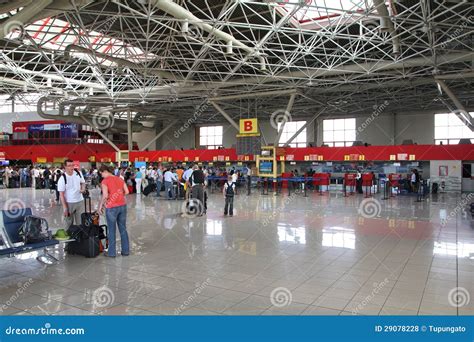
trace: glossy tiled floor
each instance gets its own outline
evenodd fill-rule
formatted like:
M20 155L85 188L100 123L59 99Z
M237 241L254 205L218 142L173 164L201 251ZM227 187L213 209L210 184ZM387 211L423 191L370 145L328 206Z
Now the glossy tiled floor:
M102 256L92 259L76 256L65 256L61 250L55 250L61 263L51 266L44 266L35 260L35 253L26 254L14 259L0 259L0 314L123 315L217 315L457 315L474 314L474 233L470 218L464 210L468 202L458 195L440 194L418 204L413 197L399 197L384 201L378 195L367 201L361 194L343 198L341 193L322 195L310 193L307 198L299 194L288 196L237 195L234 217L223 217L222 195L210 194L207 217L181 217L182 201L170 201L149 197L129 196L128 226L133 246L131 256L111 259ZM61 227L60 209L48 191L22 190L0 190L1 205L15 201L33 207L34 214L48 218L52 227Z

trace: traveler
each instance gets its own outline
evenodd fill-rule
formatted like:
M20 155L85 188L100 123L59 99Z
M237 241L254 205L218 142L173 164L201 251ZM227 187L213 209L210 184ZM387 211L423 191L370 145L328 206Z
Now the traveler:
M158 166L156 170L156 177L157 193L157 197L161 197L161 195L160 194L163 182L163 174L162 167L160 166Z
M193 169L191 165L183 174L183 180L185 183L185 198L186 200L189 199L191 188L191 186L189 182L189 179L193 171Z
M229 176L227 181L224 185L223 189L223 193L225 200L224 216L225 215L229 214L229 216L233 216L233 203L235 191L235 184L232 179L232 176Z
M165 193L168 200L174 199L175 195L173 185L173 181L177 181L177 178L175 173L172 172L175 170L169 169L168 168L164 174L164 177Z
M102 165L100 169L100 173L103 178L101 185L102 191L102 195L98 210L102 214L105 206L105 212L108 229L108 238L109 246L108 251L103 255L110 257L116 257L116 229L118 228L121 239L121 256L127 256L130 254L129 245L129 239L126 226L126 220L127 210L125 197L129 192L124 180L119 177L115 176L113 168L105 165Z
M49 189L50 187L50 181L51 171L47 168L46 167L43 173L44 181L44 187L45 189Z
M71 224L79 225L81 222L81 216L84 206L82 202L84 198L82 194L85 192L85 181L82 175L79 171L74 169L74 164L72 160L68 159L64 162L65 172L59 179L57 187L63 208L63 213L66 223L66 230Z
M62 175L62 171L58 168L54 173L53 176L53 180L56 196L56 202L59 202L60 200L60 195L58 189L58 185L59 179L60 179Z
M204 173L201 169L200 170L196 164L193 168L193 171L189 179L189 182L192 188L191 192L192 196L192 198L197 199L199 200L202 205L203 211L204 212L199 213L199 216L203 216L201 215L206 212L204 207L205 207L204 189L205 177Z
M136 191L137 195L140 195L141 193L141 186L143 175L143 174L139 168L136 168L135 179Z
M356 177L356 192L360 194L363 194L362 183L362 176L360 170L357 170Z

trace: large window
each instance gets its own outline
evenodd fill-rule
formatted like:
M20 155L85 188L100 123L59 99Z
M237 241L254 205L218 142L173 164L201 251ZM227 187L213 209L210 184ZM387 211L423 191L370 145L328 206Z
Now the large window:
M285 123L282 133L279 140L279 146L283 146L294 134L306 124L306 121L291 121ZM288 146L295 147L307 147L307 133L305 127ZM278 123L278 132L281 128L281 123Z
M471 139L474 144L474 133L453 113L448 114L435 114L435 144L458 144L460 139L465 138ZM470 113L472 117L474 113Z
M222 147L223 139L223 126L205 126L199 128L199 145L204 146L209 149L216 149Z
M352 146L352 145L356 138L356 118L348 118L346 119L331 119L323 120L323 143L331 147Z

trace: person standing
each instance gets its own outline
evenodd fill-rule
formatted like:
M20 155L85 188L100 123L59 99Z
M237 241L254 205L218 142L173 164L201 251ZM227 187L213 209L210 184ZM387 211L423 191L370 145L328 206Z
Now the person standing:
M204 187L205 177L203 171L199 169L197 165L196 164L193 168L193 172L190 177L189 181L191 185L192 189L191 191L193 200L194 199L198 199L201 203L200 208L202 208L202 210L199 214L201 217L204 211Z
M233 203L235 191L235 184L233 181L232 176L229 176L227 181L224 185L223 189L223 193L225 200L224 216L225 215L233 216Z
M63 175L59 179L57 187L63 208L63 213L66 223L66 228L73 224L78 225L81 223L81 215L83 211L83 206L82 202L84 198L82 194L85 192L85 181L80 171L74 169L74 164L71 159L67 159L64 163L65 171Z
M116 257L116 229L118 228L121 239L121 255L126 256L130 255L129 240L126 224L127 209L125 196L129 193L127 186L122 178L115 176L113 168L103 164L100 169L100 173L103 178L101 185L102 195L98 209L99 213L103 214L105 206L105 212L108 229L108 238L109 244L108 251L103 255L110 257Z
M188 166L190 167L183 173L183 180L185 184L185 199L188 200L190 196L191 186L189 182L189 179L193 171L193 170L192 166Z
M246 171L247 189L247 195L250 195L251 193L251 183L252 171L251 169L247 164L245 170Z
M173 185L173 181L177 181L177 177L176 176L172 171L171 169L167 169L165 173L164 174L164 181L166 196L168 200L174 199L175 197Z
M136 168L135 179L136 191L137 195L140 195L141 193L141 186L143 175L142 171L138 168Z
M43 173L44 181L44 188L46 189L50 189L50 180L51 172L48 167L46 167Z
M163 174L162 167L160 166L158 166L156 170L156 175L157 197L161 197L160 192L161 192L161 188L163 183Z

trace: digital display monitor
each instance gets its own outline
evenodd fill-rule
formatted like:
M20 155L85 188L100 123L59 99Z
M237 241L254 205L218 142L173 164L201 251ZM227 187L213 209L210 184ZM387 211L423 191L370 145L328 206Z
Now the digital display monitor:
M273 161L260 161L259 166L259 172L262 173L273 173Z
M262 156L267 157L271 157L272 155L272 150L262 150L261 153Z

